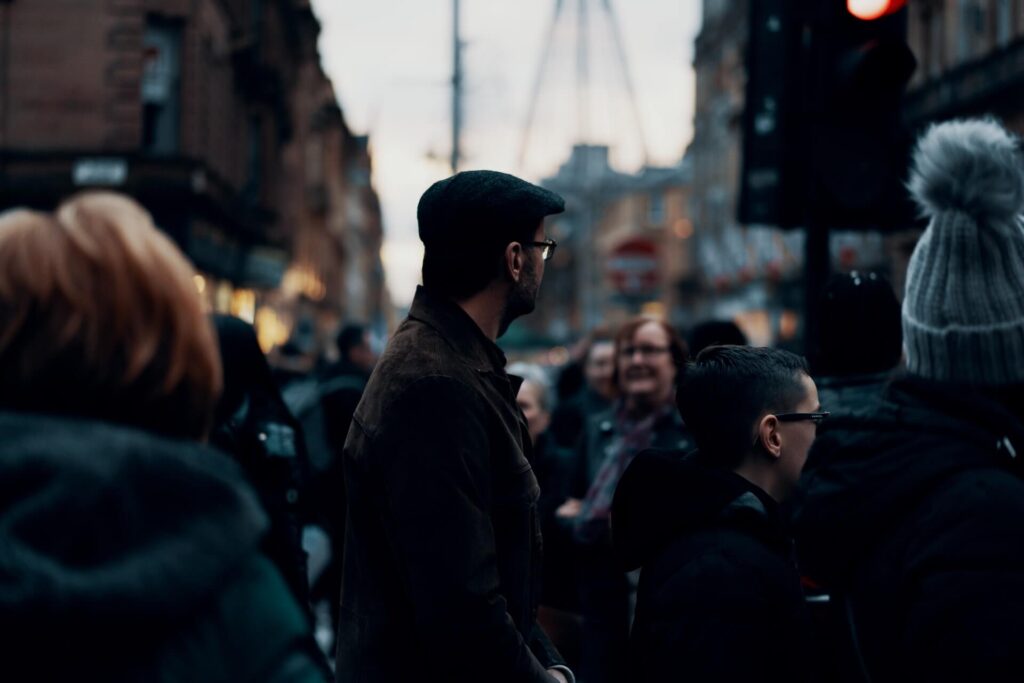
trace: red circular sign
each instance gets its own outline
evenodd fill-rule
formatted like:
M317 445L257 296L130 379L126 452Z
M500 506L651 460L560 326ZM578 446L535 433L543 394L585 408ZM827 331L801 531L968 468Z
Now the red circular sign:
M656 290L658 283L658 269L657 246L653 241L643 238L632 238L621 243L612 250L607 266L609 276L613 285L621 294L635 296L648 294Z

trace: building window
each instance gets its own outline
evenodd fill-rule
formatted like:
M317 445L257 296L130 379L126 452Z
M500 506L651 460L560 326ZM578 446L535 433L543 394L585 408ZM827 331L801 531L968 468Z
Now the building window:
M148 17L144 37L144 65L141 88L143 122L142 129L142 147L144 151L155 154L173 154L179 151L181 119L180 88L182 31L180 24L154 17Z
M255 204L259 202L262 192L263 158L263 120L258 114L251 114L248 124L247 181L244 193L250 203Z
M958 59L962 62L970 60L982 47L986 23L986 11L976 0L959 0L958 49Z
M655 192L649 195L648 210L648 223L655 226L663 223L665 219L665 206L664 197L661 193Z
M1013 13L1012 0L998 0L996 9L997 13L996 23L997 37L997 43L1000 47L1008 45L1012 38L1013 34Z
M945 10L943 5L937 4L932 6L929 22L929 35L928 76L935 77L941 74L945 66L944 59L946 38L945 33Z

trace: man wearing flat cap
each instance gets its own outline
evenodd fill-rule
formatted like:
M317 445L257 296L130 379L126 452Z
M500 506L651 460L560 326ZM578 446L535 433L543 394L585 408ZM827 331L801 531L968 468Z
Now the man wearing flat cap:
M572 681L572 676L534 619L540 586L541 544L537 506L539 490L531 465L531 444L525 420L515 401L521 380L504 373L505 357L495 342L517 316L532 312L547 260L557 245L545 236L544 217L565 210L560 196L504 173L472 170L437 182L424 193L418 207L419 235L424 244L423 285L417 289L408 318L402 323L376 367L354 416L342 457L348 501L336 670L338 681L347 683L534 682Z

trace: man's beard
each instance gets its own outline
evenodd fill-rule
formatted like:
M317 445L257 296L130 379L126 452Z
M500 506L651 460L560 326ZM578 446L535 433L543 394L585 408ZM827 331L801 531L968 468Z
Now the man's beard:
M514 320L519 317L530 313L535 309L540 283L536 273L536 268L531 261L527 261L521 278L511 289L503 313L499 330L498 337L502 336Z

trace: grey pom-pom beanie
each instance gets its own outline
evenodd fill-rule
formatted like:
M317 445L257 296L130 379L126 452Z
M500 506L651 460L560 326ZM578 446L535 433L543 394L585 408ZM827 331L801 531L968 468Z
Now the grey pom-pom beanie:
M1024 233L1020 216L1024 203L1024 170L1016 139L992 119L969 119L932 125L918 142L914 152L909 189L930 224L910 257L902 315L905 351L910 373L936 380L971 385L994 386L1024 384Z

